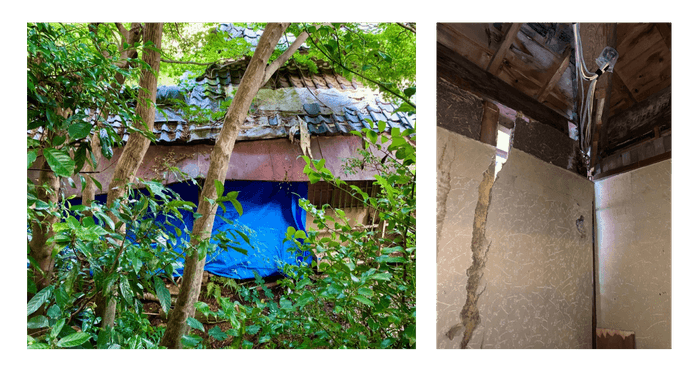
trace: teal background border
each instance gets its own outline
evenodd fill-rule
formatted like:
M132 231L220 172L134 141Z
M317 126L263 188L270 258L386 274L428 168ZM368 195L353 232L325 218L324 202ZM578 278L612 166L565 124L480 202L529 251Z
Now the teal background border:
M5 199L5 208L1 218L3 259L1 263L3 332L0 348L4 371L71 371L87 369L101 371L219 370L236 371L255 369L279 371L348 371L428 372L438 370L465 371L581 371L623 369L627 371L665 371L694 366L692 359L698 339L697 300L698 245L692 234L697 231L698 215L696 156L692 153L700 131L697 115L698 99L698 57L696 18L699 8L686 1L631 1L616 3L609 1L439 1L420 1L384 2L360 0L354 1L192 1L172 0L165 3L126 0L117 2L35 0L5 4L2 14L2 70L6 72L0 94L3 116L1 121L5 142L0 148L4 176L0 188ZM24 23L31 20L95 20L141 19L154 20L355 20L359 21L414 20L418 22L418 102L421 108L418 123L419 142L418 243L420 254L418 269L418 349L414 351L368 351L315 351L118 352L27 351L23 336L25 327L21 315L25 298L25 226L19 217L24 214L24 200L13 197L24 195L23 145L25 116L24 78L26 42ZM677 203L674 215L674 311L673 351L435 351L435 22L448 20L549 21L571 20L590 21L628 20L672 21L674 42L673 60L674 100L673 105L675 165L674 196Z

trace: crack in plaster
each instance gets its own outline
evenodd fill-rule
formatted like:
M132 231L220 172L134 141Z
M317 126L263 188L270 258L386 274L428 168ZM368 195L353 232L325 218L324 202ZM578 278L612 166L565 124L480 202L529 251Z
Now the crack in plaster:
M442 229L447 210L447 199L451 189L451 168L454 161L454 153L450 158L449 163L445 168L445 160L448 151L449 141L446 141L442 154L440 158L440 166L438 167L437 212L437 231L436 254L439 254L439 244L442 234Z
M460 313L461 322L450 328L446 335L451 340L463 329L463 336L460 344L460 348L466 348L480 320L477 304L479 297L483 292L485 288L477 294L477 290L480 286L483 277L487 254L490 246L486 241L486 227L488 211L491 201L491 194L495 180L495 171L496 161L495 157L483 175L483 179L478 188L478 198L475 211L471 245L472 257L472 264L467 271L468 279L466 288L467 292L467 298L465 304Z

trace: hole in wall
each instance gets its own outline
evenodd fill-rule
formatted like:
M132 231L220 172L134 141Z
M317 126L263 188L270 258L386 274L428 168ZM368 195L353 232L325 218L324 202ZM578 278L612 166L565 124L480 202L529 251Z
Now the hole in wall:
M501 169L503 165L507 160L510 151L511 143L511 135L513 130L500 125L499 124L498 129L496 149L496 161L495 174L497 175Z

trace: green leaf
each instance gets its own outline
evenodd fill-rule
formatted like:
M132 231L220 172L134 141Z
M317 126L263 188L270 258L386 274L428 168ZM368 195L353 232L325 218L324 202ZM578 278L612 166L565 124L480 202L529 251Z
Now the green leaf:
M63 318L56 322L56 323L51 330L50 335L49 333L49 338L52 339L57 337L63 328L67 319Z
M220 328L218 325L209 330L208 333L211 337L219 341L222 341L228 338L228 334L224 333Z
M97 188L98 189L101 191L102 190L102 186L101 183L91 176L90 177L91 179Z
M30 329L38 329L46 327L49 325L48 320L46 316L40 315L38 315L29 320L27 324L27 328Z
M163 281L157 276L153 276L156 293L162 308L167 316L170 310L171 304L171 296Z
M294 235L294 238L297 239L307 239L307 237L306 233L302 230L297 230Z
M389 273L376 273L368 277L371 279L372 279L384 281L389 281L391 278L391 274Z
M352 298L362 303L371 307L374 307L374 303L365 297L361 295L356 295Z
M394 343L395 339L391 338L389 338L382 340L382 342L380 344L380 348L384 349L388 348Z
M358 289L358 294L359 294L366 297L370 297L374 296L374 293L372 289L365 287Z
M50 297L53 291L53 285L50 285L40 291L31 298L27 305L27 317L33 313L39 309Z
M78 333L71 334L61 339L57 344L58 347L68 348L77 346L81 345L90 339L91 335L87 333L83 332L76 332Z
M251 325L247 327L246 328L246 333L250 335L253 335L257 333L261 328L259 325Z
M45 157L47 162L51 168L58 176L65 177L69 177L71 176L75 166L74 162L69 155L64 151L50 148L48 149L44 149L43 153Z
M321 175L318 173L314 171L309 171L307 174L310 183L313 184L321 180Z
M183 346L193 348L198 346L202 341L202 337L195 335L190 334L192 335L186 335L182 337L181 342Z
M297 304L298 307L301 308L305 305L310 302L314 300L313 294L308 291L305 291L299 298Z
M403 91L406 96L410 98L412 96L416 93L416 87L414 86L412 87L410 87L403 90L405 91Z
M128 304L132 304L133 302L133 293L128 281L125 277L122 277L119 284L119 287L123 297L124 297Z
M30 345L26 348L31 349L50 349L50 347L48 344L44 343L35 343Z
M89 136L91 128L91 124L88 122L82 120L78 120L69 126L68 131L69 136L73 139L76 140L82 139Z
M396 256L392 256L382 255L376 258L376 262L381 263L405 263L406 259L404 257Z
M367 136L370 142L372 143L376 143L378 138L378 134L376 132L372 131L368 131L367 134Z
M217 180L214 181L217 194L217 198L218 198L222 197L224 190L224 186L221 181Z
M236 199L232 199L231 202L238 213L240 217L241 216L243 215L243 211L242 204Z
M37 157L37 150L33 150L27 153L27 168L31 167L31 166L35 161Z
M233 230L249 245L251 245L249 239L249 238L246 234L239 230L235 229Z
M202 323L196 319L192 317L188 317L186 322L188 323L186 324L193 328L199 330L203 332L206 332Z

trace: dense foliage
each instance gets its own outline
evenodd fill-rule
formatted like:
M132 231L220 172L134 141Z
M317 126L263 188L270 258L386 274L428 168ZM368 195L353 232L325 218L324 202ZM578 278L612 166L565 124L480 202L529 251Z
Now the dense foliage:
M195 306L204 316L229 321L231 328L223 332L219 326L208 330L210 338L228 341L233 348L259 347L268 348L415 348L416 325L415 146L413 142L414 130L399 131L395 127L389 136L366 129L359 134L374 151L365 151L363 159L354 161L377 169L378 195L373 197L355 186L349 186L324 167L325 161L303 157L307 164L305 171L312 183L323 180L345 189L378 215L385 228L357 230L341 209L317 208L307 201L302 201L302 207L313 216L319 229L306 232L288 228L287 239L297 243L297 250L315 253L319 261L284 266L285 278L278 281L283 295L277 299L259 277L253 287L236 287L243 303L217 295L218 309L215 313L208 304L201 302ZM184 345L201 348L202 338L194 333L184 337ZM189 325L204 332L203 325L192 317ZM386 123L380 122L380 130Z
M377 131L367 129L359 133L367 147L363 159L349 161L348 168L371 167L377 169L378 196L369 195L329 173L324 160L306 159L306 173L312 183L323 180L345 189L377 215L383 228L356 230L340 209L317 209L306 200L301 203L322 232L288 230L287 237L302 252L314 252L318 261L285 266L285 277L278 281L283 295L273 294L259 277L252 287L232 283L237 299L216 295L216 304L197 303L200 314L229 324L228 328L213 327L206 330L199 318L188 318L188 325L199 332L182 337L185 347L204 348L210 345L203 335L234 348L415 348L415 131L393 129L388 137L382 121ZM178 238L191 232L181 231L183 210L198 216L194 203L185 201L158 180L143 180L127 185L127 194L110 206L94 201L83 207L61 187L56 189L27 180L27 291L27 344L29 348L157 348L165 328L154 325L144 313L144 297L154 293L165 316L171 308L171 295L166 287L184 255L197 249L201 257L214 248L244 252L237 240L249 241L243 230L205 242L194 249ZM63 182L84 190L91 173L83 171L86 164L95 165L95 153L111 159L114 147L122 146L122 137L105 119L117 114L130 132L140 132L153 139L152 133L145 131L134 111L134 90L129 87L145 64L137 57L125 58L119 51L132 50L140 53L151 45L122 45L113 37L116 27L108 24L97 28L86 25L27 24L27 82L27 158L28 169L55 175ZM309 63L309 56L328 59L349 74L358 70L369 84L397 94L408 103L415 92L415 35L396 25L380 25L367 31L355 25L314 26L299 24L289 30L298 34L306 29L311 35L310 55L296 57L295 63ZM239 57L251 52L251 45L212 31L216 24L197 26L168 24L165 29L164 57L203 64L164 64L162 71L171 79L223 58ZM45 244L55 262L51 273L45 273L31 254L29 244L38 227L48 225L52 233ZM101 328L97 298L102 294L118 301L115 327ZM231 206L242 213L235 191L224 196L221 182L213 206ZM208 120L221 113L192 113L192 120ZM49 277L50 285L39 286L36 275ZM414 111L412 103L400 110ZM45 159L45 169L36 159Z

